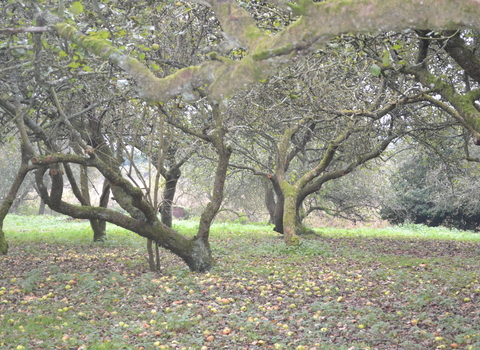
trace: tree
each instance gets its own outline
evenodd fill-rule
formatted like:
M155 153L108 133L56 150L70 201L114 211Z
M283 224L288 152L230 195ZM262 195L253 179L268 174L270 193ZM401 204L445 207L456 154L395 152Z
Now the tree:
M397 146L399 153L390 160L390 173L387 177L391 188L381 200L381 217L393 224L413 223L431 226L439 226L452 227L464 230L478 230L480 214L478 208L478 194L475 186L471 186L479 175L478 164L465 160L464 149L467 145L465 130L455 125L433 133L431 128L429 137L425 138L427 132L425 123L422 135L412 135ZM478 155L478 149L469 151Z
M337 218L351 221L355 223L374 221L379 220L378 212L380 208L381 198L388 182L387 176L384 174L386 166L383 162L377 159L362 167L357 168L348 176L343 177L337 180L325 183L320 191L306 198L304 205L304 218L306 219L312 214L317 214L314 218L319 216L329 218ZM387 149L380 158L390 151Z
M42 80L41 73L51 68L46 61L35 61L39 83L37 93L32 93L20 84L25 80L6 79L11 92L3 96L2 104L3 110L28 122L17 128L26 132L21 142L28 148L28 156L34 164L29 170L36 170L37 186L42 197L52 209L68 215L96 220L106 220L131 229L158 243L182 257L193 271L203 271L209 269L212 263L208 240L208 230L222 199L224 176L230 152L228 148L223 146L221 124L221 117L216 106L205 112L210 115L211 126L203 131L203 139L214 144L221 152L221 161L218 168L212 199L202 215L198 235L190 239L180 235L158 220L156 214L160 206L156 197L158 188L143 188L133 185L131 174L122 172L124 159L128 159L129 151L139 147L138 141L148 125L143 124L139 127L137 122L146 118L127 118L134 105L149 113L151 108L131 100L130 105L122 104L122 85L116 85L120 97L112 96L103 98L87 87L98 86L88 77L105 77L101 64L97 66L92 61L87 69L84 62L76 59L65 69L83 67L83 71L91 74L75 74L74 78L53 80L49 77ZM84 168L96 168L106 179L116 201L130 216L101 207L94 207L86 200L85 192L76 185L76 181L69 170L71 164L77 164ZM63 201L63 172L67 173L67 178L82 206L77 206ZM156 174L164 173L166 177L177 177L178 171L168 173L167 164L163 159ZM21 115L14 110L13 100L20 107L36 106L36 110L23 109ZM52 180L51 188L44 182L44 175L49 167ZM162 220L168 220L168 209L163 209ZM32 142L39 146L40 154L33 151ZM40 45L36 45L37 55L41 55L43 51ZM27 128L33 132L34 138L28 138ZM156 150L165 151L160 145L155 144ZM42 121L38 121L38 115L47 116ZM52 63L56 60L44 52ZM12 92L19 91L18 99ZM169 161L173 157L161 156ZM54 39L50 44L57 45ZM80 49L78 56L83 57ZM140 131L135 135L132 130ZM13 65L13 59L7 63ZM92 209L98 210L92 215ZM112 182L112 175L117 179ZM166 197L170 196L170 188ZM60 57L65 57L61 52Z
M339 39L306 60L299 60L297 64L275 75L236 99L230 113L235 115L236 125L230 134L235 136L235 145L238 156L234 153L235 167L250 170L254 173L269 179L276 194L275 231L285 234L285 241L290 244L296 244L296 234L307 231L303 224L303 203L307 197L321 190L325 183L345 176L357 168L382 154L391 142L402 136L407 129L402 116L409 113L409 104L416 103L422 98L416 92L409 96L401 95L395 90L390 88L384 78L379 79L371 74L367 55L355 49L355 37L351 36Z
M137 179L146 190L146 199L153 208L160 213L162 223L171 228L173 219L172 211L177 185L182 173L181 168L191 157L195 152L194 143L188 144L188 135L184 134L179 135L173 127L165 123L165 116L172 118L165 108L160 107L158 115L149 116L145 112L142 119L138 124L143 125L136 130L131 146L133 151L124 150L126 154L130 154L128 161L130 165L129 178L133 168L137 173ZM149 263L151 271L158 271L160 267L159 246L155 241L155 255L153 251L153 240L147 239L147 249L149 257ZM135 152L136 148L148 161L148 166L143 175L135 165ZM163 195L159 195L161 176L164 180ZM144 131L139 133L139 128Z

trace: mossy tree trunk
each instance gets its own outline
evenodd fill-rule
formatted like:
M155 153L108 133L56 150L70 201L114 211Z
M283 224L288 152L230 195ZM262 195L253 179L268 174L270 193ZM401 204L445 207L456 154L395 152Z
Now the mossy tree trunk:
M275 224L274 231L284 234L284 240L287 245L299 245L300 239L296 233L296 199L299 191L297 185L291 185L286 179L286 174L291 162L300 150L300 147L291 147L291 139L303 125L310 122L310 118L304 118L295 125L285 129L283 134L278 144L275 175L268 175L277 196L277 204L275 212ZM313 124L308 128L314 128ZM305 138L308 139L310 135Z
M93 233L93 241L96 242L103 242L107 240L106 229L106 222L103 220L98 220L92 219L94 220L89 220L91 229L92 229Z
M300 239L297 234L297 219L296 217L297 209L296 205L297 201L298 189L284 181L280 182L283 191L284 199L283 225L283 229L284 239L285 243L290 246L295 246L300 243Z
M278 199L276 203L275 213L274 218L274 231L279 233L284 234L285 230L285 225L286 219L289 223L289 227L295 227L294 231L297 235L301 236L301 235L313 232L307 227L303 224L301 214L300 216L301 202L298 201L299 195L295 196L291 196L289 199L289 203L286 203L285 196L281 188L277 195ZM293 197L295 197L295 207L294 205L295 219L292 218ZM295 223L293 226L293 221Z

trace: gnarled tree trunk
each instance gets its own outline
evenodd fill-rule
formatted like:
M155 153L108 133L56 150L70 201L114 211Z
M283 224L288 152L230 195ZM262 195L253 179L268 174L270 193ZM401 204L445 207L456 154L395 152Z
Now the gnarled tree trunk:
M300 239L297 234L297 216L296 218L297 210L297 205L296 207L297 200L298 190L293 186L289 184L285 181L281 181L281 187L283 192L284 198L283 228L284 239L286 244L291 246L295 246L300 243Z

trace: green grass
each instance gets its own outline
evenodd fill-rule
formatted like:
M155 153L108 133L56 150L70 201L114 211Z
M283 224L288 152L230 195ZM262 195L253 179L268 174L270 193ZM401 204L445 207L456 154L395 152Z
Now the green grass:
M61 217L24 217L10 215L3 226L10 245L9 255L0 257L0 349L152 349L410 349L480 349L480 236L475 233L412 225L382 229L317 229L318 236L304 239L299 247L289 249L268 225L218 224L212 228L211 247L217 263L208 274L192 274L179 259L166 251L162 252L162 273L155 274L148 271L144 239L113 226L108 226L108 242L93 244L88 221L69 221ZM193 235L197 224L192 221L177 221L174 226L184 234Z
M480 233L469 231L462 231L455 229L449 229L442 227L429 227L424 225L408 224L397 226L378 229L364 228L346 229L324 228L316 230L319 234L331 237L362 237L375 238L412 239L430 239L467 241L480 242Z

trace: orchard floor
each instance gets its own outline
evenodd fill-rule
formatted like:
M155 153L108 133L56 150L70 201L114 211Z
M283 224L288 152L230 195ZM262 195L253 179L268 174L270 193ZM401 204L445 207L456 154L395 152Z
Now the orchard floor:
M213 232L211 242L217 264L208 274L191 273L178 258L165 251L161 253L162 272L148 272L144 239L120 230L109 229L109 241L93 245L87 223L56 222L55 226L41 225L41 230L21 221L18 225L14 220L6 231L11 248L8 255L0 257L0 349L336 349L480 349L480 241L470 240L337 236L331 233L304 240L300 248L289 248L266 226L253 229L247 226L225 225Z

